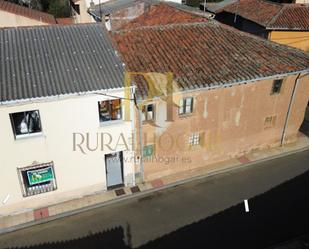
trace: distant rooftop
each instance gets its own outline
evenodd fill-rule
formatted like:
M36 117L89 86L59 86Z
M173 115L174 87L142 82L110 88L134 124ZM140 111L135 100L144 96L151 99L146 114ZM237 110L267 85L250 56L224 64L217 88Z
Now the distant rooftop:
M228 5L217 11L218 12L226 12L238 15L246 19L256 23L268 29L275 29L298 30L309 30L309 5L299 4L284 4L263 0L240 0Z
M121 27L121 29L128 29L140 27L145 26L164 25L169 24L186 23L199 22L203 22L208 21L208 19L199 15L191 13L186 10L186 11L176 8L164 3L158 3L160 4L155 4L150 7L150 9L140 16L134 19Z
M45 23L50 24L56 24L56 20L53 15L26 7L13 3L2 0L0 0L0 11L3 11L18 15L18 16L22 16L35 20Z
M124 69L121 61L116 54L113 48L105 27L101 24L82 24L78 25L58 25L0 29L0 102L17 101L81 93L123 87L123 81Z

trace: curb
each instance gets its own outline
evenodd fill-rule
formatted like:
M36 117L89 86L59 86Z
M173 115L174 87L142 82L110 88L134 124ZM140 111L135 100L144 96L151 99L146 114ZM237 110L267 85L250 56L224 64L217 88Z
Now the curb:
M221 170L219 170L196 176L186 179L181 180L161 186L156 188L152 188L136 193L134 193L103 202L91 205L62 213L38 220L35 220L3 229L0 229L0 235L12 232L19 230L36 225L42 224L62 218L67 217L84 212L99 208L118 203L123 201L137 198L146 196L159 191L174 187L213 176L237 171L247 167L256 165L263 162L269 161L291 155L297 153L303 152L309 150L309 146L305 146L305 147L285 152L277 155L271 156L261 159L256 160L248 163L238 165Z

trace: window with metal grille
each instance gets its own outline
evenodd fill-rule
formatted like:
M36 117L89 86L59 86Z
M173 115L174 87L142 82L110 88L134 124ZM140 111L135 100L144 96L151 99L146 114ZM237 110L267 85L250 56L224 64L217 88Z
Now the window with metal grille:
M56 190L57 188L56 179L54 171L54 166L53 162L48 162L50 163L38 164L21 168L18 169L18 173L22 188L22 192L24 197L35 195Z
M195 133L189 136L189 146L193 146L201 144L200 143L200 135L199 133Z

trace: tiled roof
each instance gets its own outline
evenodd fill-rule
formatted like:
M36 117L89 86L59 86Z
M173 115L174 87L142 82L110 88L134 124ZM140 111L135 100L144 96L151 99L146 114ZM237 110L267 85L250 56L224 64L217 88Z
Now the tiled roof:
M228 5L217 12L227 12L231 13L236 14L246 19L254 22L260 25L269 29L277 29L300 30L309 30L309 6L301 4L284 4L276 3L264 0L240 0L236 2Z
M0 102L55 96L122 87L123 85L123 66L121 61L116 54L106 31L102 24L83 24L79 25L61 25L41 26L22 28L0 29Z
M7 12L9 12L17 15L22 16L39 21L44 23L51 24L56 24L56 20L53 15L48 14L37 10L32 9L16 4L2 0L0 0L0 10Z
M282 5L277 3L270 2L262 0L240 0L227 6L222 9L221 11L223 11L231 13L235 13L240 16L244 18L266 27L271 20L272 20L274 16L278 14L282 7Z
M209 20L198 15L187 12L170 6L166 4L160 3L160 4L151 6L150 9L140 16L134 19L128 23L122 26L121 29L129 29L144 26L164 25L169 24L185 23L196 22L201 22Z
M222 84L232 84L260 79L260 78L294 72L304 70L309 70L309 54L296 49L274 43L234 29L214 21L209 21L202 23L198 23L145 27L136 29L113 32L113 38L116 46L126 64L126 70L137 72L155 72L159 73L172 72L176 81L181 89L186 89L218 86ZM139 92L144 98L148 88L144 85L139 87Z
M309 5L295 4L286 4L282 9L278 15L274 18L272 22L271 21L267 27L267 28L272 29L278 29L299 30L309 30Z

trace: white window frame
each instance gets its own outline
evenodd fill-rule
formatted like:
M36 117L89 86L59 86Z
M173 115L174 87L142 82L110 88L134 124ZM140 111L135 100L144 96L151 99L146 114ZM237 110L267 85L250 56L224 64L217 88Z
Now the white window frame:
M155 119L155 105L153 104L146 104L148 105L143 105L142 108L142 121L145 122L150 121L154 121ZM148 107L152 106L152 110L150 111L149 112Z
M11 127L12 125L13 132L15 139L29 138L32 137L41 136L43 133L41 117L40 113L41 112L37 109L33 110L25 111L10 113ZM14 115L19 114L23 113L24 114L24 118L25 120L27 116L26 115L30 113L37 113L38 123L40 131L30 132L29 130L29 126L28 128L29 123L27 123L27 124L24 122L25 125L27 125L27 133L17 134L16 130L17 130L16 124L15 122ZM27 121L29 122L29 120ZM28 117L29 119L29 116Z
M178 114L181 115L189 114L193 112L193 101L194 103L193 97L184 97L186 98L182 98L180 101Z

